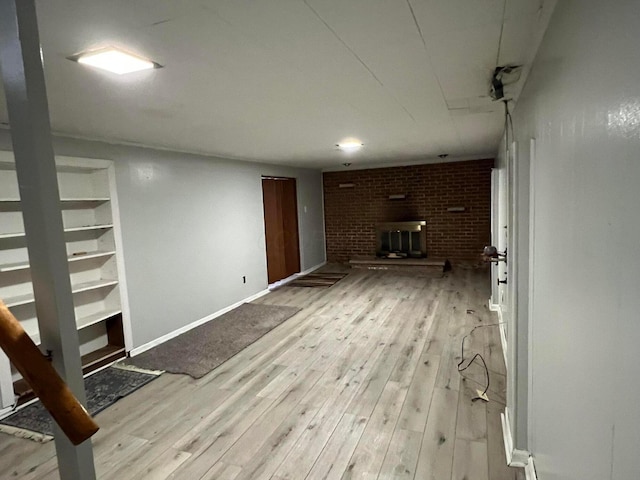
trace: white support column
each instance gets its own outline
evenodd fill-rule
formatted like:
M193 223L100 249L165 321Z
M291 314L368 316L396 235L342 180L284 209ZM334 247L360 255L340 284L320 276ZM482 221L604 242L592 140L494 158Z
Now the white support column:
M10 362L4 352L0 351L0 412L13 406L15 402L12 379Z
M39 329L43 348L51 351L54 366L80 401L86 404L79 347L69 275L50 125L47 99L34 0L0 0L0 68L5 90L24 221ZM75 448L56 425L55 438L60 477L64 480L95 480L92 446L90 439Z

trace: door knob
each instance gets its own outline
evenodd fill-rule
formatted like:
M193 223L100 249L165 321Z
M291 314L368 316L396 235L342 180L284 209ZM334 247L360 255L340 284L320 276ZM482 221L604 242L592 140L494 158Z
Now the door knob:
M483 257L485 261L497 263L501 261L507 262L507 249L503 252L499 252L495 246L485 246L483 250Z

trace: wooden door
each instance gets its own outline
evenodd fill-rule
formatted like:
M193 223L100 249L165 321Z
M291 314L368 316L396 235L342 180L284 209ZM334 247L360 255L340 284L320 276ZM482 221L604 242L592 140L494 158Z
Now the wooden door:
M263 192L266 250L268 273L268 283L270 284L288 277L300 271L299 241L298 230L296 180L291 178L262 177Z

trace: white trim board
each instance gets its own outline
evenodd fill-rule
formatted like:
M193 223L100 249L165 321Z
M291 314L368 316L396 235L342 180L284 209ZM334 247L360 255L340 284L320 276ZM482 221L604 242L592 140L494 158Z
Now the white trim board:
M119 281L120 305L122 312L123 336L124 336L125 350L128 351L133 347L133 339L130 310L128 289L125 271L124 249L122 235L120 211L117 186L116 181L115 166L113 162L110 162L107 172L111 205L111 209L113 228L113 232L115 248L116 266Z
M506 323L503 322L501 312L499 312L499 327L500 337L505 365L508 373L508 345L506 336L505 327Z
M515 449L513 446L513 440L511 435L510 422L508 410L505 407L505 411L501 414L501 418L505 451L507 465L514 467L525 467L529 464L530 453L527 451Z
M534 459L533 456L530 456L527 464L525 467L525 476L526 480L537 480L537 476L534 463Z
M321 263L303 271L294 274L286 278L280 280L268 285L268 290L271 291L276 289L298 278L306 275L320 268L325 265L326 265L326 261Z
M13 411L15 411L13 406L9 406L1 409L0 410L0 420L1 420L9 416L15 412Z
M238 307L244 303L248 303L271 292L267 288L255 294L215 312L205 317L195 321L185 326L175 330L156 339L133 349L129 352L131 357L138 355L150 349L182 334L194 328L204 324Z
M500 335L500 338L505 366L508 372L508 361L507 348L508 348L506 335L505 328L505 323L503 319L502 311L499 304L492 304L489 298L488 306L489 310L497 313L498 317L498 327Z
M10 411L15 403L15 399L11 371L11 365L9 360L5 353L0 349L0 418L5 411L5 410Z

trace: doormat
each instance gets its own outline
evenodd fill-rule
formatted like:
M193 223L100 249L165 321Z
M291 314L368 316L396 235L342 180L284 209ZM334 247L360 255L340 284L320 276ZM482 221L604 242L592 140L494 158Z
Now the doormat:
M196 379L202 377L227 360L300 311L301 309L295 307L246 303L233 310L141 354L126 360L127 364L147 369L160 370L172 373L187 374Z
M112 366L85 378L85 388L87 399L87 409L92 416L97 414L124 397L132 393L156 378L159 373L149 373ZM53 420L40 401L36 401L19 410L12 415L0 420L0 432L6 433L40 442L45 442L53 439Z
M311 273L298 278L286 284L285 286L292 287L330 287L349 274L346 273Z

